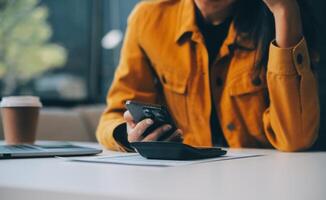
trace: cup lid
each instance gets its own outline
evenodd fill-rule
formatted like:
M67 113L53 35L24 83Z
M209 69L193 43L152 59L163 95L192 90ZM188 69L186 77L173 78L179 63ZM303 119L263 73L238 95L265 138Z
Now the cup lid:
M0 107L42 107L42 104L39 98L40 97L32 96L11 96L7 97L3 97L1 103L0 102Z

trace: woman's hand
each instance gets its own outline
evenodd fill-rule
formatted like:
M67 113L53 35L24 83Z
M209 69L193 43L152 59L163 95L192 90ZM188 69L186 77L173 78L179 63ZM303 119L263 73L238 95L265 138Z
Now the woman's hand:
M297 6L297 1L295 0L263 0L263 1L271 11L273 14L280 10L281 9L294 8L292 7Z
M130 142L147 141L157 141L159 137L166 133L168 131L172 128L171 125L166 124L158 128L151 133L145 137L142 136L146 129L150 127L153 123L153 119L145 119L140 122L136 124L133 119L133 118L128 110L124 114L124 119L126 120L127 126L128 141ZM181 141L183 140L182 131L178 128L172 135L168 137L165 141Z
M279 47L284 48L292 47L298 43L303 37L302 30L302 25L299 6L296 0L263 0L274 16L275 21L276 37L276 42Z

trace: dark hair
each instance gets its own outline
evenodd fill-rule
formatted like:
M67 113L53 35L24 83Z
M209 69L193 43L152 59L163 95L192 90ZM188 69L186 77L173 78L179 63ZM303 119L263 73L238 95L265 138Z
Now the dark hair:
M254 43L254 47L257 51L256 62L255 67L259 70L262 66L266 66L268 57L269 45L271 41L275 38L275 26L274 19L273 15L269 9L262 0L238 0L235 4L235 8L234 25L239 37L244 37L242 38L248 39ZM303 33L307 42L310 54L315 56L319 54L317 54L316 42L315 40L316 36L315 25L314 25L316 21L312 15L312 12L306 0L297 0L299 5L301 14ZM315 61L317 60L312 59L313 63Z

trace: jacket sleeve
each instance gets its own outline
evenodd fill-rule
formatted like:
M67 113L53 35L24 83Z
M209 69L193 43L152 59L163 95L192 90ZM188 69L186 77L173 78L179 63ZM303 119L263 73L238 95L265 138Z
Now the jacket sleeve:
M129 17L123 46L121 52L120 62L116 70L113 82L107 96L107 106L100 119L96 134L97 139L103 146L112 150L123 151L131 151L127 139L126 124L123 118L123 114L126 110L124 105L127 100L133 100L142 101L150 103L155 103L157 94L154 82L154 76L149 61L139 43L138 37L140 33L139 32L142 28L143 20L141 15L144 11L141 10L140 6L137 6Z
M267 69L267 80L270 102L270 107L264 112L263 119L266 136L270 143L276 148L283 151L299 151L311 147L317 138L318 134L320 115L318 91L316 78L311 68L311 64L306 42L304 38L294 47L285 49L277 47L274 43L270 44L269 59Z

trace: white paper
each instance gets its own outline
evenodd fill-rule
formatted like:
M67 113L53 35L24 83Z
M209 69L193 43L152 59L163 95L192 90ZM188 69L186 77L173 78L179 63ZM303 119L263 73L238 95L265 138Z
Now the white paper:
M227 153L227 155L221 156L216 158L196 160L185 161L173 160L165 160L147 159L141 156L137 153L127 153L123 154L106 156L101 156L82 158L62 158L69 161L89 162L94 163L120 164L123 165L152 166L163 167L171 167L187 165L191 165L195 164L211 162L227 160L244 158L260 156L261 155L255 154L233 153Z

